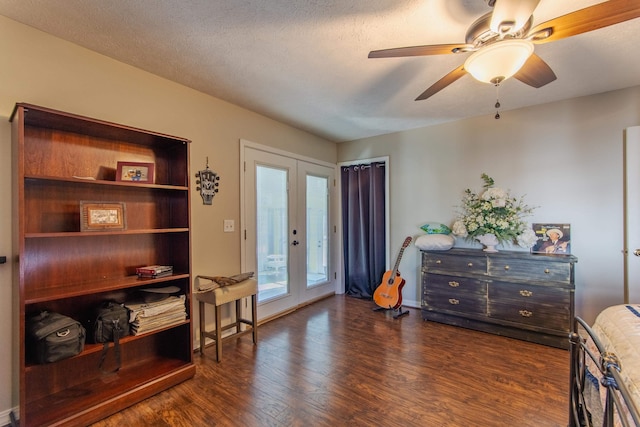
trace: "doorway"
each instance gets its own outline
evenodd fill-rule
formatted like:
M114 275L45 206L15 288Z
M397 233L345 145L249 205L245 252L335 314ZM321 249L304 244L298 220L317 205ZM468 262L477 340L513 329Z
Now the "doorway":
M332 218L333 201L335 185L335 167L251 143L242 140L241 148L243 167L243 177L241 184L243 190L241 211L243 236L242 253L243 271L254 271L258 282L258 319L264 319L289 311L335 291L335 276L333 264L333 242L335 234Z
M385 271L389 269L389 197L388 157L374 158L339 164L340 168L342 243L342 254L344 281L344 292L348 295L360 298L371 299Z
M624 221L625 229L624 244L625 264L624 291L623 299L624 303L636 302L640 300L640 224L638 220L640 213L640 126L625 128L624 153L624 175L625 179L624 184L624 202L625 214Z

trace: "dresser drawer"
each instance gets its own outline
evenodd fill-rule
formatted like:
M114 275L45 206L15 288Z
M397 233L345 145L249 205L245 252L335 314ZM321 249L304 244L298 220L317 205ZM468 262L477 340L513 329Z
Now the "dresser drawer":
M474 278L469 278L435 274L427 274L423 276L423 289L427 292L435 292L450 295L458 295L462 294L476 296L486 298L487 292L487 283L486 281Z
M514 322L523 325L527 325L533 329L545 329L564 332L568 333L570 329L570 315L568 307L550 307L542 305L533 305L519 304L514 302L494 301L490 300L488 306L488 316L493 319Z
M457 295L453 294L447 295L435 292L431 293L427 291L423 296L423 309L432 310L440 312L445 311L459 313L466 315L474 314L481 315L486 315L487 311L487 306L486 297L479 297L471 295L461 294Z
M540 328L569 332L570 323L570 303L571 295L570 291L565 289L531 285L495 282L488 285L488 313L491 318L509 321Z
M428 272L455 273L456 274L478 274L485 275L487 270L487 262L486 257L466 256L460 256L441 253L423 253L423 267Z
M482 280L442 275L429 274L425 276L426 284L423 284L423 305L428 309L449 311L478 314L486 314L487 288L487 283Z
M488 285L488 295L490 301L512 301L520 305L537 306L544 306L553 309L560 309L569 305L571 296L570 290L562 288L513 283L493 282Z
M543 255L539 258L530 260L514 259L490 258L488 264L488 272L489 276L498 278L540 281L546 281L563 282L569 284L571 280L571 264L544 260Z

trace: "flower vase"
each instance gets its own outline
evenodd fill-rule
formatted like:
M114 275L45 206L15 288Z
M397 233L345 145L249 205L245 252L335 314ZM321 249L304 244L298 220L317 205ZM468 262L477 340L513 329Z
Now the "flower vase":
M486 234L475 237L484 247L483 251L488 252L498 252L496 246L499 242L497 238L494 234L488 233L490 234Z

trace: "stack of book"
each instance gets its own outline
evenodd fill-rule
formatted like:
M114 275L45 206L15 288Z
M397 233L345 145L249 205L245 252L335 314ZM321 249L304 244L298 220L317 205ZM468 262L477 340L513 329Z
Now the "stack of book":
M170 296L155 302L124 303L130 311L130 327L132 335L137 335L178 324L184 322L187 316L185 302L185 295Z
M156 265L152 265L148 266L140 267L136 268L136 273L139 278L154 278L166 276L173 274L173 266Z

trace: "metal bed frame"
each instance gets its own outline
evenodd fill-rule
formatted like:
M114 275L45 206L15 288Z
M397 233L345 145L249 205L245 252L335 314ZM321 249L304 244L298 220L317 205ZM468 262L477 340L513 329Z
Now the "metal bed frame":
M587 357L591 359L600 371L591 373L600 377L600 387L605 387L606 392L603 413L603 427L612 427L618 425L626 427L640 427L640 413L632 399L620 375L622 367L620 362L615 354L605 351L604 347L589 325L579 317L574 317L572 332L569 337L570 343L570 404L569 427L595 426L592 422L592 413L584 396L586 381L586 367ZM587 345L589 338L598 350L596 354ZM625 416L624 407L628 412L629 416Z

